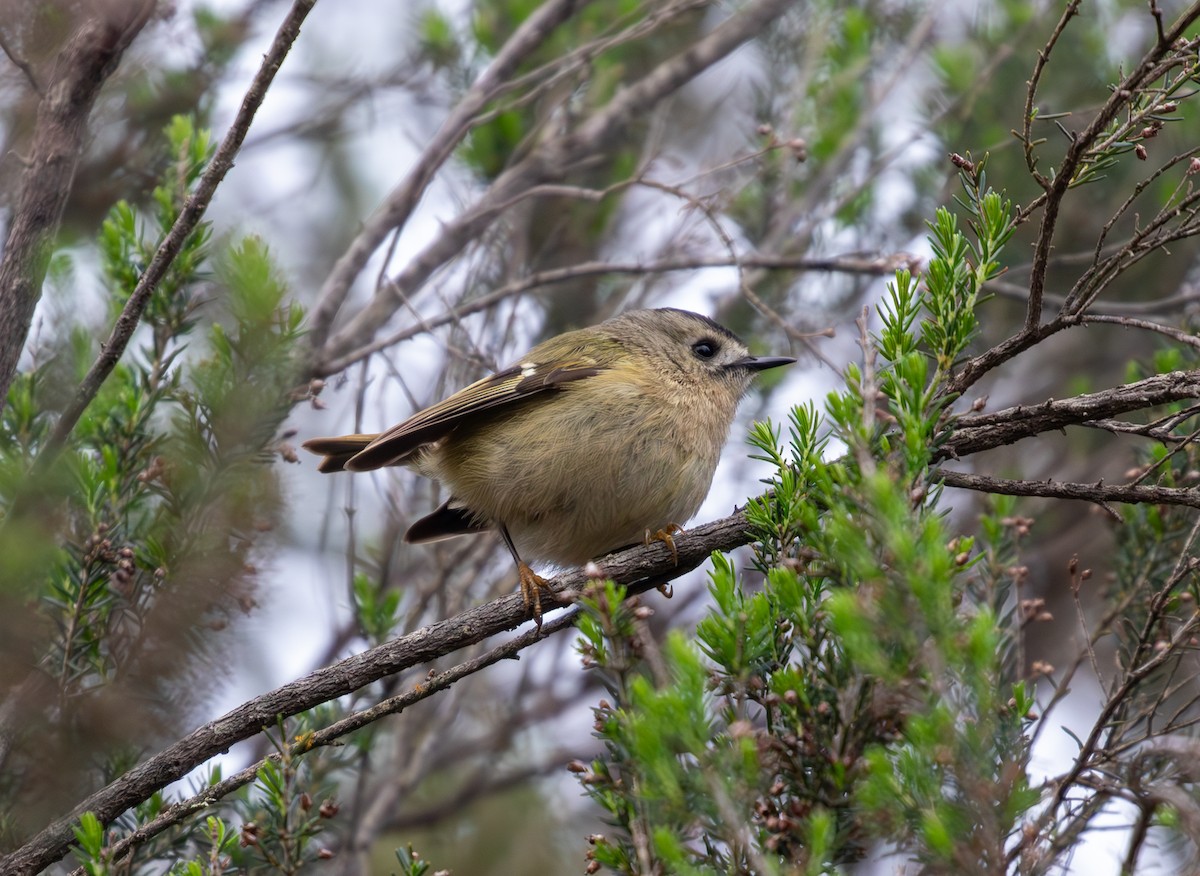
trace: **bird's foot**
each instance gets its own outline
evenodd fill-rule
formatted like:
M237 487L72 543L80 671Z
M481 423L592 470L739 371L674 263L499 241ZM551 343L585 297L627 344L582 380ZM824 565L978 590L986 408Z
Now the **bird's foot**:
M648 545L653 541L661 541L666 545L672 556L674 563L678 565L678 551L674 541L673 535L684 531L683 527L675 523L669 523L664 527L652 533L648 528L645 534L644 544Z
M651 534L650 530L646 530L644 543L648 545L652 541L660 541L664 543L671 553L674 563L678 565L678 551L674 541L673 535L684 531L682 525L671 523ZM673 587L669 582L660 585L656 588L665 598L670 599L673 595Z
M541 597L543 592L554 595L554 591L550 587L548 581L535 573L526 563L521 560L518 564L518 572L521 591L527 611L535 621L539 633L542 625L542 610Z

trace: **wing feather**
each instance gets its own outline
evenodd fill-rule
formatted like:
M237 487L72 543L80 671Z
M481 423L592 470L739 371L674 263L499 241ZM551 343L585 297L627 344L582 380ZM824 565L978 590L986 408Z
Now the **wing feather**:
M493 374L462 389L440 402L425 409L380 435L344 463L345 471L364 471L402 463L422 446L439 439L475 417L525 401L539 394L557 391L567 384L593 376L605 369L592 359L581 358L573 362L555 362L553 366L534 363L522 363Z

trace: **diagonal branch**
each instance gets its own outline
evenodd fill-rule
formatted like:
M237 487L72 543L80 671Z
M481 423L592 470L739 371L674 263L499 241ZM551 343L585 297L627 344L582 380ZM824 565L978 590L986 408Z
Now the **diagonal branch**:
M964 363L945 386L943 395L962 394L987 373L1055 332L1074 324L1078 313L1069 309L1070 302L1048 323L1042 323L1044 293L1061 203L1087 156L1110 124L1128 109L1132 95L1144 89L1162 74L1162 60L1176 50L1176 42L1200 16L1200 1L1188 6L1156 41L1129 75L1111 90L1111 94L1083 131L1071 134L1066 152L1049 183L1042 201L1043 213L1034 246L1025 323L1017 333ZM1027 139L1027 162L1036 179L1045 184L1046 179L1034 170ZM1070 3L1059 27L1065 25L1077 3Z
M324 345L333 322L351 287L371 256L391 231L406 222L436 173L467 134L479 113L523 60L547 39L556 28L572 16L582 5L580 0L551 0L542 4L520 25L485 71L457 104L453 112L443 123L411 172L366 221L362 229L336 263L321 289L310 319L312 347L319 349Z
M16 851L0 860L0 872L8 876L31 876L64 857L74 839L72 829L84 812L92 811L104 825L219 753L285 718L350 693L384 677L450 653L521 625L528 619L522 594L513 593L350 657L247 702L223 716L199 728L87 798ZM744 514L740 512L676 536L677 563L666 545L658 542L626 550L599 560L599 574L627 586L631 594L643 592L682 575L706 561L713 551L732 549L752 541ZM551 581L551 588L557 592L573 595L585 589L590 579L584 570L573 570ZM542 597L545 610L558 607L549 595Z
M579 609L573 608L560 616L545 622L541 630L530 629L487 652L422 681L403 693L383 700L370 707L353 713L290 744L292 754L300 755L318 748L336 744L341 738L386 716L399 714L410 706L446 689L462 679L504 659L518 659L520 652L541 639L574 625ZM115 865L154 837L189 818L211 808L228 795L256 780L260 770L267 761L280 762L282 755L274 752L232 775L186 799L167 806L154 818L108 847L109 861ZM78 868L71 876L84 876L82 868Z

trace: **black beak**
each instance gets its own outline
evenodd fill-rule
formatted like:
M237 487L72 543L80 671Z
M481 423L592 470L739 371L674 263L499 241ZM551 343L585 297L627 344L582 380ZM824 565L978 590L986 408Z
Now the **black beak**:
M748 356L731 363L729 367L738 367L753 371L761 371L794 363L797 359L790 357L760 357Z

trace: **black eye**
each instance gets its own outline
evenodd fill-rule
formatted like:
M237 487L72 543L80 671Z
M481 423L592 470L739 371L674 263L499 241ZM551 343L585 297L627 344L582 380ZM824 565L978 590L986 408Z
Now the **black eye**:
M718 353L718 346L716 342L710 339L703 339L691 345L693 352L700 358L706 360L711 359Z

